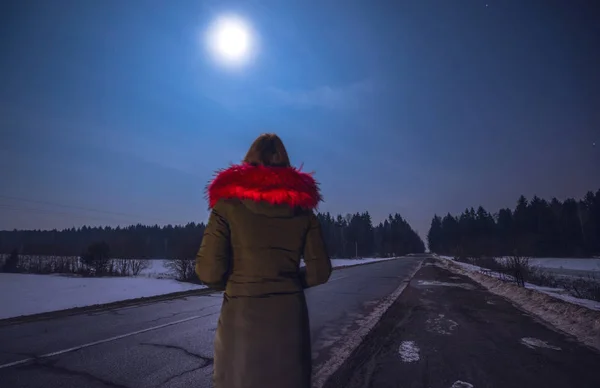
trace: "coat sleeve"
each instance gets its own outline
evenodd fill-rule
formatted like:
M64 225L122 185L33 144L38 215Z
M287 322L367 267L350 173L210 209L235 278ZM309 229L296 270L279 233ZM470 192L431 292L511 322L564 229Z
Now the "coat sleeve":
M231 257L230 244L230 230L228 222L224 216L222 207L217 204L212 211L205 229L201 245L196 256L196 260L195 271L201 282L214 289L220 290L224 290L227 282L229 271Z
M332 268L323 237L320 222L314 214L311 214L303 252L305 267L301 272L301 280L304 288L312 287L327 282L331 274Z

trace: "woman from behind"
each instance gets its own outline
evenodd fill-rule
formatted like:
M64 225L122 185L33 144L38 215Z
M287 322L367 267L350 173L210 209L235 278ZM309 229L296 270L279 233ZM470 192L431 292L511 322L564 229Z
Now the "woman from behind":
M309 322L304 289L324 283L328 280L331 273L331 264L324 243L319 222L313 211L322 199L315 178L292 167L286 150L280 138L274 134L263 134L255 140L242 163L220 171L208 186L207 193L211 212L196 260L196 273L202 282L213 288L225 291L214 344L214 388L311 388L311 351ZM299 267L302 256L306 267Z

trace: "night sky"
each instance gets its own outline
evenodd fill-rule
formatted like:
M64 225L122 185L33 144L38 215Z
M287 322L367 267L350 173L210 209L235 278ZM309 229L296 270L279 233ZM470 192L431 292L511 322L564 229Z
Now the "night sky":
M342 214L368 210L376 223L390 213L399 212L425 237L433 214L455 213L480 204L492 212L515 205L519 195L551 198L582 197L587 191L600 189L600 8L595 1L521 0L307 1L218 1L92 0L15 1L0 4L0 229L62 228L81 225L174 224L206 220L208 214L203 189L215 170L241 160L253 139L262 132L277 132L284 140L294 164L316 173L326 200L319 210ZM208 57L201 37L208 24L222 12L233 12L247 19L260 36L260 50L251 64L236 72L218 65Z

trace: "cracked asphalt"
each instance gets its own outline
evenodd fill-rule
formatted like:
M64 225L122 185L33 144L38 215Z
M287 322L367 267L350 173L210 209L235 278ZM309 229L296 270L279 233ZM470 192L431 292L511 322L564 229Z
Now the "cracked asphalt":
M213 340L222 298L220 293L181 298L147 304L94 312L27 323L0 326L0 385L4 388L104 387L135 388L166 387L171 388L192 386L202 388L211 386ZM307 290L313 347L313 360L316 372L325 363L337 345L342 342L354 323L370 313L377 301L389 295L406 280L423 258L409 257L390 261L336 270L327 284Z
M550 327L529 314L516 308L511 302L489 292L466 276L454 274L427 261L403 292L361 344L329 380L323 388L600 388L600 382L600 353L579 343L572 338Z

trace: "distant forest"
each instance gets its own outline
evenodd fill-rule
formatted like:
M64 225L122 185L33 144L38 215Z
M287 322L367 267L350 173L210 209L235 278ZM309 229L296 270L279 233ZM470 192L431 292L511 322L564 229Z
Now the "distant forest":
M0 253L8 254L16 249L20 254L31 255L74 256L82 255L91 244L108 243L111 257L136 259L145 258L181 259L194 257L201 243L205 227L205 223L190 223L184 226L147 226L139 224L127 227L85 227L51 231L31 230L0 231ZM379 257L412 253L421 253L425 251L425 245L421 238L399 214L391 215L383 222L374 227L369 212L334 217L328 213L318 213L329 252L332 257L348 258L357 257Z
M477 257L487 255L503 256L510 255L537 257L584 257L600 255L600 189L596 193L588 192L582 200L568 199L562 202L554 198L549 201L535 197L528 201L523 195L518 200L514 210L507 208L501 209L495 214L491 214L482 207L466 209L462 214L455 216L448 214L443 217L434 215L427 238L429 247L432 252L447 255Z

